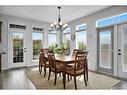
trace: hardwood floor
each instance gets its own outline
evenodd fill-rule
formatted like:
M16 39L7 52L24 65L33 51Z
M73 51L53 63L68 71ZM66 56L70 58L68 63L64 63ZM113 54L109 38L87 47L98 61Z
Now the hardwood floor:
M34 67L30 68L22 68L12 69L4 71L0 71L0 89L36 89L36 88L33 84L28 78L25 73L27 70L38 69L37 67ZM121 80L121 82L111 88L112 89L127 89L127 81L125 81Z
M1 71L0 74L0 89L36 89L34 85L32 83L27 77L25 73L28 68L16 68L18 69L13 69L5 71Z

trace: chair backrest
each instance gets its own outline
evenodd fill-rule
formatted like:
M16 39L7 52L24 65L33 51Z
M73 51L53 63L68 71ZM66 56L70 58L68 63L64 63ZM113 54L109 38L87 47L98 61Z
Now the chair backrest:
M77 70L85 69L85 65L87 60L87 56L86 52L82 51L79 50L79 52L78 50L75 58L75 62L74 69Z
M45 67L46 63L46 59L45 55L43 51L41 51L40 54L39 59L39 63L44 65Z
M79 50L78 49L74 49L73 52L72 56L76 56L76 55Z
M53 51L50 51L49 49L48 54L48 58L51 69L52 68L56 69L56 65L55 58Z
M43 48L39 50L41 51L39 52L44 52L44 53L46 56L49 50L48 48Z
M47 55L47 54L49 50L48 48L44 48L43 50L46 55Z

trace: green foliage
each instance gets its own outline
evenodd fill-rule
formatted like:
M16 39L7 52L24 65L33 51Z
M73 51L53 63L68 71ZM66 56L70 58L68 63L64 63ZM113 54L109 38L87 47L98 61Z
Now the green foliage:
M82 42L79 41L78 44L79 49L86 49L86 45Z
M33 55L38 55L39 51L39 50L42 46L41 40L33 40Z
M56 44L51 44L53 45L49 46L49 50L55 51L53 50L58 47L57 46Z
M58 54L63 54L64 52L64 43L63 43L59 46L59 48L57 44L53 44L48 48L51 50L55 53Z
M54 49L54 53L59 54L63 54L64 52L64 43L60 43L62 44L58 47L58 46Z
M22 40L18 39L14 39L13 42L13 47L14 49L18 48L22 49L20 48L24 48L22 47L23 45L23 40L21 39Z

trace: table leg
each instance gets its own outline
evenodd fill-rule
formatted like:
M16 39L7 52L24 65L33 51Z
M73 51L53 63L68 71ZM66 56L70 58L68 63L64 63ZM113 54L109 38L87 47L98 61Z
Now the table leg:
M65 68L66 70L66 65L64 63L63 75L63 80L64 90L66 87L66 72Z

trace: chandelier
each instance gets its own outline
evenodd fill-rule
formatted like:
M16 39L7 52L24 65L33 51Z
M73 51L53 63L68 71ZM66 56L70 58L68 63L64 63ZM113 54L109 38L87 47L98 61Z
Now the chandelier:
M59 11L58 18L58 22L56 22L52 24L51 23L51 28L54 30L59 31L63 31L67 28L67 24L61 22L60 13L60 11L61 7L59 5L58 9Z

